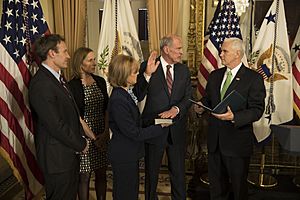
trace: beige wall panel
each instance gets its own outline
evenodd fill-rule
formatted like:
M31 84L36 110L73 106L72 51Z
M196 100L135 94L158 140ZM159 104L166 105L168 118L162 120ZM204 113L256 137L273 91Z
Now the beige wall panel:
M53 13L53 4L51 0L40 0L40 3L46 20L48 24L49 28L52 34L53 33L55 32L54 27L54 17L55 17Z

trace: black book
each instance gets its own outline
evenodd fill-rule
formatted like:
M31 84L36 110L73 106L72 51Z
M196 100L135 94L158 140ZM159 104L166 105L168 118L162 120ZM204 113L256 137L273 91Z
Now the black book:
M228 105L232 111L237 111L246 101L246 99L239 93L235 90L233 90L217 105L213 109L208 107L209 106L199 104L199 103L191 99L189 99L192 103L196 104L213 113L220 114L225 113L227 110Z

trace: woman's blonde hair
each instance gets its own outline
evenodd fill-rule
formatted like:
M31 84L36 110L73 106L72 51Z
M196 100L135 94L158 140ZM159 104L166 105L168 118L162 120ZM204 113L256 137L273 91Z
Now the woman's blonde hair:
M139 69L139 63L132 57L120 54L120 55L113 57L109 65L108 72L108 82L114 87L127 87L127 79L133 72L137 72Z

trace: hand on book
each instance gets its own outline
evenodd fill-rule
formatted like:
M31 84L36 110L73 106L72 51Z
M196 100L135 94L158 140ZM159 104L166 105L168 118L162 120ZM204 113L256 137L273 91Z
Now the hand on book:
M163 127L167 127L173 124L173 120L171 119L156 118L155 120L155 124L160 124L162 128Z
M162 118L168 118L172 119L176 117L178 113L178 109L177 111L176 107L173 106L170 110L165 111L159 114L159 117Z
M226 121L233 121L234 117L234 115L229 106L227 106L227 112L222 114L211 113L212 115L221 120Z

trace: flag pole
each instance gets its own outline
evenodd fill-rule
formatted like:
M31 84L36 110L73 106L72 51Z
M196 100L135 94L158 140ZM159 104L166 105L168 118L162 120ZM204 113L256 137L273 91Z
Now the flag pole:
M265 174L265 164L266 160L265 145L263 145L261 151L261 157L260 164L260 168L258 173L248 173L248 177L247 179L250 184L260 187L265 188L271 188L276 186L277 185L277 181L276 178L268 174ZM273 138L272 140L274 140Z
M254 19L253 21L255 9L255 4L254 0L250 0L251 8L249 9L251 9L250 13L251 11L250 22L250 31L249 35L250 33L249 42L249 47L248 51L251 52L252 52L252 48L253 40L252 42L253 36L253 23ZM255 35L255 32L254 33Z
M118 29L118 0L115 0L115 44L113 50L112 49L111 59L115 56L119 54L119 44Z
M266 107L266 113L270 115L271 118L272 113L274 113L276 108L274 102L274 93L273 95L274 87L274 72L275 58L275 54L277 38L277 33L278 17L276 17L275 20L274 36L272 54L272 61L271 74L272 74L270 78L270 90L268 99L268 103ZM278 16L279 10L279 0L276 0L276 16Z
M277 182L276 178L270 175L264 173L265 163L265 159L266 155L265 150L265 143L262 148L261 155L260 170L258 174L256 173L249 173L248 178L248 182L254 185L265 188L268 188L276 186L278 182ZM275 59L275 55L277 36L277 31L278 17L276 17L275 22L274 37L272 51L272 55L271 74L272 74L270 78L270 89L267 106L266 107L266 114L269 114L271 120L272 114L273 113L274 113L276 108L274 102L274 97L273 93L274 87L274 71ZM271 156L272 164L274 161L274 153L275 139L273 134L272 136L272 142L271 146L272 146ZM276 16L278 16L279 10L279 0L276 0Z

